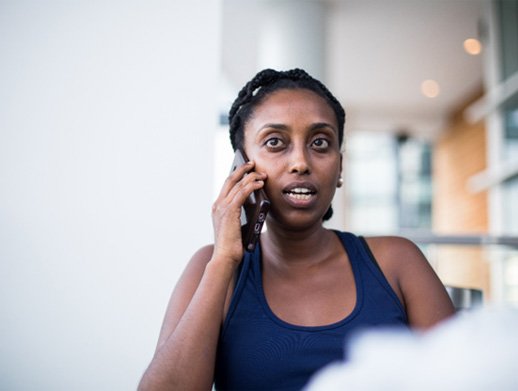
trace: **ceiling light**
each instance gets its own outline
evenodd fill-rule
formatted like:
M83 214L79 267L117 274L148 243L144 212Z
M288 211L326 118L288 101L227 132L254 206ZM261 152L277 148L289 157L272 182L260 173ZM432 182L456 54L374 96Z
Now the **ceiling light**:
M423 95L429 98L434 98L438 96L440 91L440 88L438 83L434 80L424 80L421 84L421 91Z
M481 53L482 47L480 41L476 39L472 38L468 39L466 39L463 44L464 48L464 49L468 54L473 55L477 55Z

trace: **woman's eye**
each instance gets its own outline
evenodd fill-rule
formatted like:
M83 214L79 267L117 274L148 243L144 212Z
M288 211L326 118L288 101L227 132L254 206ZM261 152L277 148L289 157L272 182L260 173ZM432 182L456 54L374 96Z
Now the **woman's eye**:
M283 146L283 142L280 138L274 137L273 137L266 140L265 145L270 148L278 148Z
M326 149L328 148L330 144L328 140L323 138L317 138L312 142L312 146L318 149Z

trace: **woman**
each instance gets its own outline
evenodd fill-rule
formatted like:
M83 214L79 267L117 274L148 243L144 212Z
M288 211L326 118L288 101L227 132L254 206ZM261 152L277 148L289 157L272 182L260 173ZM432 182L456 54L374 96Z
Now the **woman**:
M332 361L343 359L347 340L352 332L371 326L394 326L428 328L451 315L454 309L443 286L417 247L408 240L396 237L358 238L352 234L332 231L323 227L323 220L329 218L332 212L330 206L336 188L342 185L341 172L342 156L340 150L343 138L345 114L337 99L319 82L300 69L281 72L266 70L258 73L240 92L229 113L232 147L244 149L251 162L235 170L227 179L212 209L215 243L199 250L192 258L173 292L166 314L155 355L140 384L140 389L210 390L214 382L217 389L250 390L298 390L304 386L315 371ZM253 253L244 252L241 241L240 208L252 192L263 188L272 204L266 221L267 229Z

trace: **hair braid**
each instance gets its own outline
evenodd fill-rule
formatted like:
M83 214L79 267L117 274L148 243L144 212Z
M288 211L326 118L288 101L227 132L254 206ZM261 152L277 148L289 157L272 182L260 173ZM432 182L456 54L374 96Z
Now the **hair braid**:
M278 71L271 69L266 69L259 72L248 82L244 86L239 92L237 97L230 108L228 118L230 126L230 137L232 146L234 150L241 146L244 138L244 125L249 118L255 106L261 102L266 96L279 89L292 89L301 88L311 90L326 99L332 108L336 115L339 128L339 143L342 144L343 138L343 130L345 122L345 111L339 102L323 83L312 77L305 71L299 68L283 71Z
M258 88L271 84L281 78L281 73L283 72L278 72L271 69L265 69L257 74L253 79L246 83L239 93L237 98L234 102L230 110L229 115L229 122L230 122L241 106L249 102L254 95L254 91Z

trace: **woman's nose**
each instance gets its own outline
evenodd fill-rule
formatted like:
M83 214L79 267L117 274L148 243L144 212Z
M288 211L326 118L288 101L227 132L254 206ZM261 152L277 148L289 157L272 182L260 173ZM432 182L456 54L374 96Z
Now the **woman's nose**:
M306 153L305 149L297 148L292 151L290 158L290 173L300 174L298 175L308 174L311 172L309 159Z

